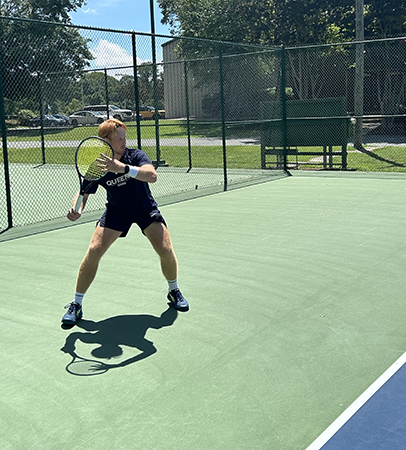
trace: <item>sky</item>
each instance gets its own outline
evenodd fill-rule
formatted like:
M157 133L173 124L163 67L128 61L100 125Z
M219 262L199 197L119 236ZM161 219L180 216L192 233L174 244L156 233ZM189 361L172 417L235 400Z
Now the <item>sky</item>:
M151 33L150 6L150 0L87 0L87 4L77 11L70 14L72 21L74 25L90 26L120 30L133 30L139 32ZM154 12L155 34L170 35L169 27L161 24L162 15L157 1L154 0Z
M132 31L147 33L151 33L150 0L87 0L87 4L75 12L70 13L72 24L80 26L95 27L115 30ZM90 69L110 67L127 67L133 64L131 44L131 40L113 33L107 34L96 33L91 35L92 39L87 43L94 58L90 63ZM146 38L137 40L137 58L138 64L152 61L150 41ZM157 0L153 0L154 4L155 34L170 36L169 27L161 24L162 15ZM156 49L157 62L162 61L162 43L166 41L163 37L158 39ZM132 74L132 70L123 69L120 73L112 74L118 78L126 74ZM83 30L82 34L87 38L90 36L88 31Z

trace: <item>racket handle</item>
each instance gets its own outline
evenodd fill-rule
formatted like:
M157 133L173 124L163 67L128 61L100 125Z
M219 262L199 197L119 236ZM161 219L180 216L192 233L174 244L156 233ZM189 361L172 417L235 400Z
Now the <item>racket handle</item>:
M75 207L75 211L78 212L83 201L83 197L84 197L83 195L79 195L77 199Z

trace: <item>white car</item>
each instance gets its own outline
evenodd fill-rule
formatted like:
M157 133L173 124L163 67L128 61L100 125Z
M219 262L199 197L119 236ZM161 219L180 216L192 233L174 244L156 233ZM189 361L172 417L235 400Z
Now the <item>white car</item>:
M92 111L79 111L69 115L69 122L72 126L85 125L95 125L100 124L107 119L107 115Z
M122 109L114 105L109 105L108 108L110 118L114 118L124 122L125 121L130 121L134 120L133 115L131 110L127 109ZM89 105L82 108L87 111L99 112L107 116L107 105Z

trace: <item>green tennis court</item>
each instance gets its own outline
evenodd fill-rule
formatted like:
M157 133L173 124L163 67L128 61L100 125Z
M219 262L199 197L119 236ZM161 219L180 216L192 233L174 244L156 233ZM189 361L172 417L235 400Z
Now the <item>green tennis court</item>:
M294 450L305 449L405 351L406 291L404 276L406 249L404 240L406 176L399 174L349 174L312 172L295 175L162 207L180 264L179 284L191 307L189 313L177 313L166 305L166 283L160 272L158 260L146 238L134 227L126 239L119 240L105 256L96 279L84 301L84 319L70 331L60 327L63 306L72 300L77 269L87 247L94 226L93 222L0 242L1 292L1 319L0 336L2 343L0 437L0 449L97 449L104 448L158 450L257 449ZM100 371L87 370L74 374L71 356L60 349L73 344L79 357L122 366Z

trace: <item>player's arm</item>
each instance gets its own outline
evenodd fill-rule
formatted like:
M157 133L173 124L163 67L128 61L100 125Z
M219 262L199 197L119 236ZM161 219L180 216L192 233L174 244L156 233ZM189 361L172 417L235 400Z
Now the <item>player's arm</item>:
M89 194L84 194L81 206L78 212L75 209L75 207L80 191L78 191L75 196L72 203L72 207L68 210L67 218L72 221L75 221L79 219L85 207Z
M146 165L139 166L129 166L130 168L129 173L131 177L131 174L132 168L135 167L138 171L135 177L134 178L138 179L138 180L150 183L155 183L157 179L157 174L155 169L153 165L151 164L144 164Z
M102 154L101 153L100 158L97 159L98 165L100 167L106 171L116 173L122 173L127 174L131 177L139 180L144 182L153 183L157 180L157 175L154 166L151 164L144 164L140 166L130 165L125 164L120 161L113 158L110 158Z

